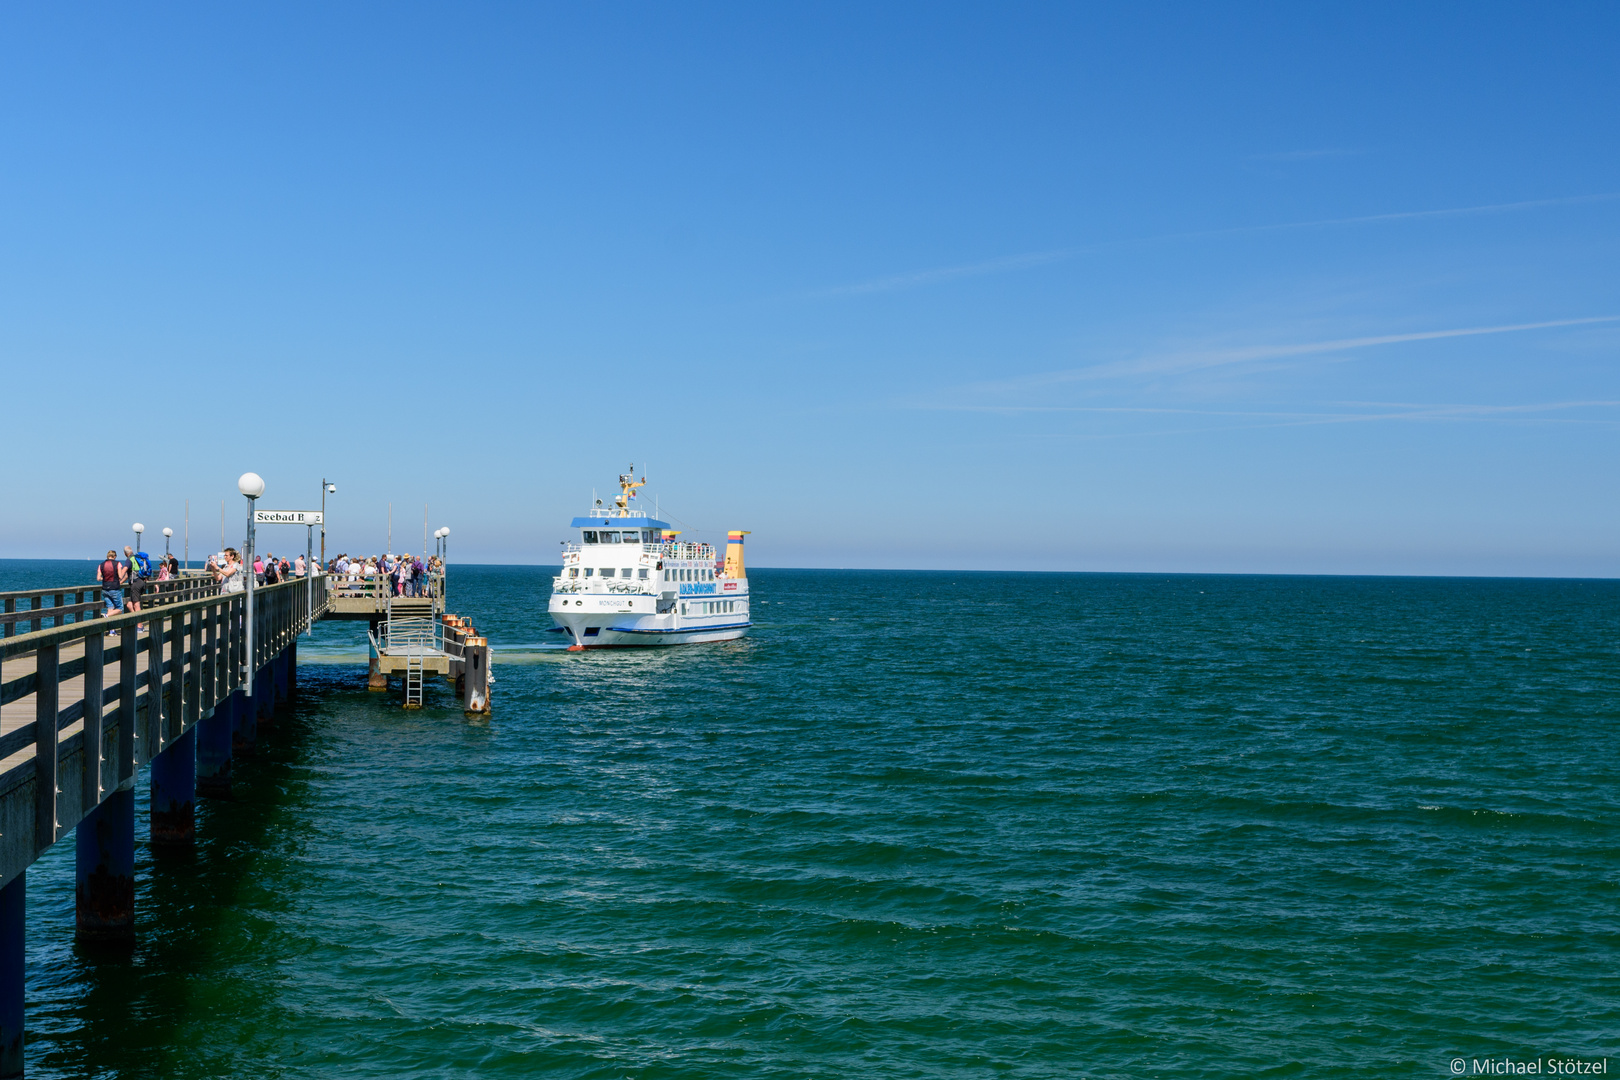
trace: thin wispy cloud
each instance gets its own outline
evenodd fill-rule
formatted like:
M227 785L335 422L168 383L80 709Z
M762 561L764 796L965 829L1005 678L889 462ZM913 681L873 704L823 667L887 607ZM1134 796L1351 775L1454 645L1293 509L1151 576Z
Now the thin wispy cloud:
M1065 261L1081 255L1134 246L1274 232L1487 215L1607 202L1620 199L1620 191L1587 195L1461 207L1399 212L1193 231L1132 238L997 257L986 260L884 276L808 292L806 297L817 298L892 292L959 279L1005 273Z
M1511 405L1465 404L1407 404L1369 407L1358 411L1334 411L1331 406L1317 411L1293 410L1219 410L1097 407L1049 407L1026 410L1010 410L987 407L973 411L1000 412L1016 411L1156 414L1213 421L1202 424L1108 430L1023 432L1026 438L1050 440L1106 441L1332 425L1380 423L1468 423L1522 425L1582 425L1620 427L1620 415L1585 417L1560 416L1556 413L1572 410L1620 410L1620 400L1590 400Z
M1609 315L1526 323L1413 332L1275 345L1263 345L1195 351L1153 356L1032 377L1044 383L1187 371L1259 361L1346 352L1385 345L1522 332L1620 321L1620 316Z
M1365 150L1346 148L1320 148L1255 154L1250 156L1251 160L1274 162L1289 162L1340 158L1360 156L1369 152Z
M1266 426L1362 422L1382 420L1479 419L1511 418L1579 409L1620 409L1620 400L1582 400L1510 405L1473 404L1345 403L1343 409L1321 408L1313 410L1217 409L1111 406L958 406L951 410L992 413L1053 413L1193 416L1244 419L1262 419L1277 422ZM1565 421L1581 423L1617 423L1617 419ZM1359 404L1360 411L1346 411L1350 404Z
M1063 260L1077 253L1079 248L1044 252L1036 252L997 258L977 263L906 273L824 290L820 295L871 293L893 291L960 278L1008 272Z
M1006 411L1025 407L1011 404L988 405L981 400L988 396L1013 396L1067 383L1177 374L1236 365L1251 365L1303 357L1342 353L1395 344L1523 332L1618 322L1620 314L1580 318L1367 336L1285 344L1185 350L1150 354L1120 361L1025 376L1015 379L974 384L955 391L982 399L967 403L935 402L918 407L947 409L994 408ZM1037 411L1046 406L1027 406Z

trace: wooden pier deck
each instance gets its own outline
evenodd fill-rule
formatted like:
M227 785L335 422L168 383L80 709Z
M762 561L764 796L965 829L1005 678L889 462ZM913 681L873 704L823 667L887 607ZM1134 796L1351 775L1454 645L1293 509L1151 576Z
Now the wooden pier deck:
M81 943L127 947L134 935L134 784L143 766L150 772L153 846L192 843L196 795L228 796L232 756L251 751L260 721L268 722L296 684L297 637L322 618L367 619L375 648L369 685L386 688L389 673L405 675L407 704L421 704L421 683L428 673L457 676L468 713L489 711L488 644L463 619L444 615L442 578L421 598L390 597L382 583L364 583L358 589L319 573L252 590L252 616L247 592L223 594L210 578L191 576L145 586L141 611L102 619L100 588L80 586L0 594L5 610L0 615L0 1078L22 1075L26 870L42 853L76 829L76 921Z

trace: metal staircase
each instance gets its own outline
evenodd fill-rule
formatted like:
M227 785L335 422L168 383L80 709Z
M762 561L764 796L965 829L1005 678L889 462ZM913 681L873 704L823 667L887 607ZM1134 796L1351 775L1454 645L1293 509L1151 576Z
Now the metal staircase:
M442 625L430 606L414 598L398 598L389 596L386 617L382 630L381 640L375 643L379 654L405 658L405 708L421 708L424 700L425 659L429 655L442 652ZM417 614L425 605L427 614ZM396 612L396 599L400 610Z

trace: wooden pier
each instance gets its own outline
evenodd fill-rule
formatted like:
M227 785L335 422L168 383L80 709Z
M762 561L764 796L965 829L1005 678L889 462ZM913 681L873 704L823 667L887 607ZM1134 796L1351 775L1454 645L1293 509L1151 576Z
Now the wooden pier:
M423 681L429 672L457 679L467 713L489 711L488 645L464 620L444 615L442 580L423 598L389 597L383 584L359 589L322 574L254 589L251 628L247 592L223 594L209 578L190 576L144 586L141 611L100 619L101 590L78 586L0 594L0 905L0 1078L23 1075L25 870L71 830L76 830L76 929L81 945L127 950L134 938L134 785L143 766L151 783L151 840L154 847L182 847L195 842L195 797L229 797L232 760L252 753L260 725L270 724L297 687L297 638L321 618L367 619L374 647L369 684L385 690L391 672L405 676L407 704L421 705Z

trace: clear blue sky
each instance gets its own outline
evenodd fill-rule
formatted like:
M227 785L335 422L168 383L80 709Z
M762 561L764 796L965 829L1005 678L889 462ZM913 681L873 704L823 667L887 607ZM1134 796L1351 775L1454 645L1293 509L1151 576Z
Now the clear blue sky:
M0 334L6 406L0 557L92 556L126 537L129 521L178 527L189 497L197 552L217 545L220 498L240 537L239 472L262 472L270 508L307 508L323 473L341 484L331 510L336 548L379 550L393 501L397 550L419 548L423 502L467 561L550 562L568 519L633 459L664 506L703 536L749 527L755 565L1613 575L1620 572L1615 484L1620 415L1620 6L1467 5L843 5L12 5L0 10Z

